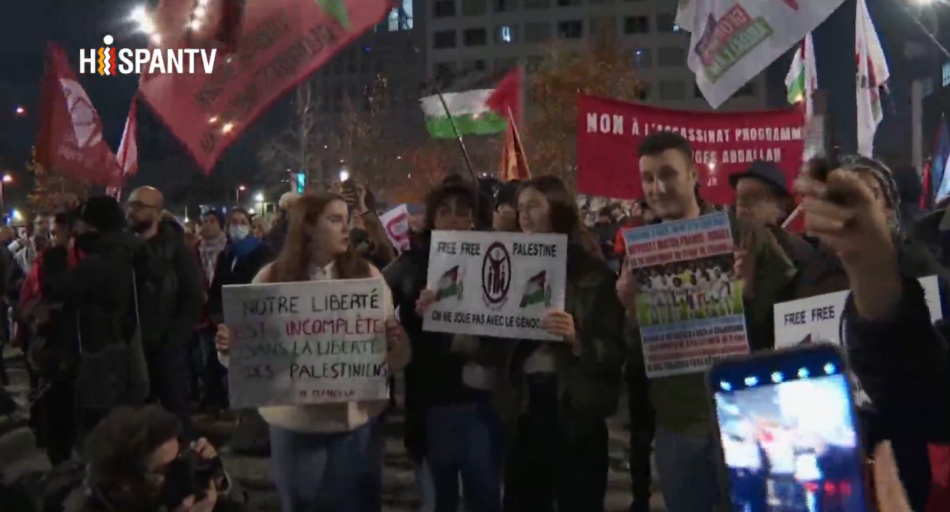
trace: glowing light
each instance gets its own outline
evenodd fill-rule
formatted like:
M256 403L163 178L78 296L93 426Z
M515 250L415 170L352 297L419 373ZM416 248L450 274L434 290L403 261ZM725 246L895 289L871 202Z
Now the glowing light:
M208 122L210 123L208 124L213 124L217 122L218 121L218 117L216 116L214 116L210 118Z
M20 220L23 218L22 217L19 211L15 209L14 208L11 212L11 217L15 220Z
M192 20L189 24L189 28L193 31L197 31L201 29L201 24L200 20L194 19L196 20Z
M225 123L222 127L222 133L226 134L233 130L234 124L230 122L227 123Z
M248 208L248 213L252 215L256 214L255 213L255 209L254 208L250 208L249 210Z
M835 365L831 363L827 363L823 368L826 374L830 375L834 373L835 373L836 369Z
M194 13L194 17L197 18L204 18L206 14L206 12L205 8L199 5L195 10Z
M721 381L720 384L721 389L725 390L726 391L732 391L732 385L725 381Z
M751 387L756 386L758 383L758 379L753 376L749 376L751 377L746 377L744 380L745 385Z
M245 191L246 189L247 188L243 185L239 185L241 186L238 186L238 190L241 191Z
M143 4L143 6L138 6L132 10L129 16L129 20L138 23L151 22L146 8Z
M339 173L339 178L341 182L343 181L347 181L349 178L349 174L347 170L341 170Z
M773 383L779 383L783 381L783 377L782 373L778 372L773 372L771 375L771 379Z
M151 42L155 45L161 45L162 39L160 34L154 33L155 34L151 34L150 38Z
M810 374L808 370L806 370L808 369L803 367L798 370L798 377L803 379L807 378Z
M263 193L257 193L254 198L255 202L262 203L263 203L265 198L264 197Z
M22 106L17 106L15 110L15 113L18 115L24 115L26 111L25 110Z
M708 168L711 170L715 170L716 167L716 163L714 162L712 162L708 164Z

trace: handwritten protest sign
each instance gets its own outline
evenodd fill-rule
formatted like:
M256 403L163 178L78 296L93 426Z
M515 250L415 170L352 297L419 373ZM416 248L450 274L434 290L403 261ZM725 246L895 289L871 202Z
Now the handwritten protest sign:
M429 331L537 340L559 340L541 329L541 321L550 310L564 308L567 236L558 234L528 235L513 233L463 232L458 231L434 231L432 236L427 281L427 287L436 292L436 301L424 318L423 330Z
M743 312L742 291L734 275L733 237L728 217L724 212L693 219L663 223L624 231L628 259L638 284L637 311L647 375L651 378L699 372L703 371L721 358L749 353L749 349Z
M222 289L225 323L232 332L232 346L229 361L229 374L232 406L238 408L378 400L388 399L386 355L384 285L380 278L369 279L226 286Z
M841 347L842 317L845 303L850 291L842 291L798 300L775 304L774 309L775 348L783 348L816 343L830 343ZM932 322L942 318L938 280L936 276L918 279L923 289ZM857 403L867 403L868 399L859 381L853 379Z

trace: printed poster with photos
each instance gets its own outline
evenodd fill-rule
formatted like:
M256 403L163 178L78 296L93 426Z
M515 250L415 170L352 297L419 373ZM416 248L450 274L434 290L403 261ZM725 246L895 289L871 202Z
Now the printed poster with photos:
M849 292L848 290L776 304L774 308L775 348L786 348L817 343L829 343L839 346L843 345L841 338L842 328L842 315ZM918 279L925 293L925 298L932 322L942 319L938 280L935 275ZM868 399L859 381L854 379L856 398L859 404L867 403Z
M549 341L560 340L541 329L541 322L549 311L564 308L566 275L567 237L561 234L528 235L516 233L461 231L432 231L427 282L427 287L435 292L436 299L424 318L423 330L427 331Z
M734 244L728 215L723 212L692 219L664 223L624 230L628 261L632 265L633 277L638 282L637 311L647 376L651 378L702 372L721 358L749 354L741 287L734 274Z

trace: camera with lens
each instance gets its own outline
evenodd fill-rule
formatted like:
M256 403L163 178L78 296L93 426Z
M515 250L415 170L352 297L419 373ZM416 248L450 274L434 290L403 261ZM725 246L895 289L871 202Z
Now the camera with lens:
M222 460L219 456L209 459L202 458L195 450L190 449L183 452L167 466L165 474L165 483L163 491L165 504L172 509L179 506L187 497L194 495L197 501L203 500L213 481L226 477Z

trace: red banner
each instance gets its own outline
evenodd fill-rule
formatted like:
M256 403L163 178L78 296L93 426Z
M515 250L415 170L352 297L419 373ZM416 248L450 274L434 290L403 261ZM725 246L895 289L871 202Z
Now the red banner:
M755 159L774 162L785 171L787 184L791 186L801 167L804 142L804 115L801 109L793 108L769 111L721 113L672 110L583 95L579 95L577 103L577 188L579 193L618 199L638 199L644 197L639 173L637 149L646 136L659 131L674 131L683 135L692 146L702 198L715 204L732 204L734 193L727 180L730 174L747 170Z
M250 123L286 91L296 85L384 18L391 8L390 0L265 0L246 2L239 26L240 36L236 41L236 53L228 56L219 51L211 74L155 74L143 76L140 88L143 96L176 137L181 140L204 170L210 172L222 152L240 136ZM162 0L155 17L163 48L189 48L219 44L185 28L194 13L196 3L192 0ZM230 16L235 6L233 1L213 2L218 18Z
M35 148L35 160L44 168L53 169L75 178L106 186L115 185L121 182L121 176L115 156L102 136L102 124L94 107L74 74L62 49L50 42L45 57L45 70L41 87L40 122Z

